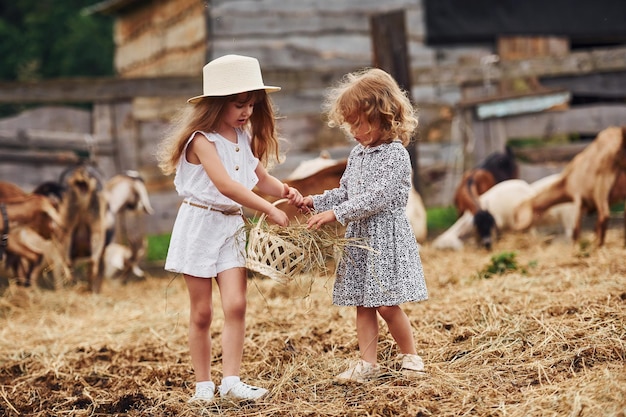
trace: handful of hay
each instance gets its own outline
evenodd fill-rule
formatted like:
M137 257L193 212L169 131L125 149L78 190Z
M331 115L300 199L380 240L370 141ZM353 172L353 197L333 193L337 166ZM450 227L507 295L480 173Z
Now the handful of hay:
M342 256L346 247L351 245L365 247L354 239L349 239L338 236L336 227L327 225L317 229L308 229L306 224L297 223L284 227L266 223L264 213L255 224L250 222L245 225L248 230L247 257L247 268L281 283L287 283L296 276L303 273L313 273L328 274L327 262L337 260ZM276 206L288 200L282 199L272 203Z

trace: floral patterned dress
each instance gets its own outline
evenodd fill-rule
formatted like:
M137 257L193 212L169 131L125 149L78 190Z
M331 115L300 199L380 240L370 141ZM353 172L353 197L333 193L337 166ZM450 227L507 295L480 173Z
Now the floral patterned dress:
M349 156L347 166L338 188L313 196L314 208L319 212L332 209L341 225L347 225L345 238L362 238L369 247L365 248L349 246L338 266L333 293L334 305L374 307L398 305L406 302L426 300L428 295L417 242L406 215L406 207L411 184L411 166L408 153L399 141L372 147L365 147L359 144L354 147Z

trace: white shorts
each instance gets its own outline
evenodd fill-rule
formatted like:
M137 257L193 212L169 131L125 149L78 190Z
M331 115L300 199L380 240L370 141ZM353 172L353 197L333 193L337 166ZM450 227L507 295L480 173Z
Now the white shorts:
M176 218L172 233L165 265L167 271L206 278L212 278L222 271L237 267L245 267L246 263L245 249L246 235L244 227L244 221L241 215L229 215L203 208L182 204Z

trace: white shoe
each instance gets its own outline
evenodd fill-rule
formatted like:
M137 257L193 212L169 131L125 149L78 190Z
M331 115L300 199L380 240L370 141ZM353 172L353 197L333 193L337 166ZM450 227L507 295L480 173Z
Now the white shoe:
M265 395L269 392L267 389L250 385L240 381L229 389L226 393L222 395L225 398L240 400L254 400L259 398Z
M359 360L354 366L336 376L336 380L341 383L351 382L355 382L362 383L369 381L378 377L381 373L380 366L363 360Z
M202 401L206 402L210 402L214 400L215 393L214 392L214 388L210 387L205 387L207 388L203 388L196 390L196 393L187 401L190 403Z
M410 370L420 372L424 372L424 364L423 359L419 355L415 354L398 354L397 359L401 360L401 368L406 370Z

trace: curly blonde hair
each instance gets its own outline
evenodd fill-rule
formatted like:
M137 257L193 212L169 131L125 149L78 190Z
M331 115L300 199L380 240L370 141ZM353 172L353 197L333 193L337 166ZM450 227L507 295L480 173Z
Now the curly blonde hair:
M339 83L328 92L323 107L328 116L328 126L333 127L339 127L350 133L350 125L364 119L372 125L378 124L379 128L382 133L383 142L388 143L398 138L405 147L409 144L418 125L417 112L410 101L406 92L402 90L392 76L380 69L374 67L346 74Z
M171 126L157 149L156 156L159 168L166 175L173 174L182 155L188 140L195 131L212 132L216 131L222 118L227 103L234 101L247 101L251 99L255 101L254 110L245 128L250 132L252 152L261 162L265 166L269 166L280 161L279 144L273 105L265 90L257 90L223 97L206 97L195 103L184 107L174 119ZM247 97L240 97L244 93Z

